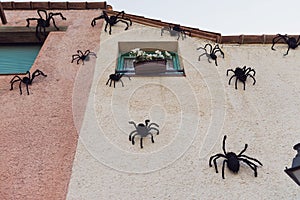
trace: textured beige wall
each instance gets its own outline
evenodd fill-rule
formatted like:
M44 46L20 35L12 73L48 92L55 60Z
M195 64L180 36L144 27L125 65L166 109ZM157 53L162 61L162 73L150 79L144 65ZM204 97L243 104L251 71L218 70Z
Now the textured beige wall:
M160 37L160 29L134 24L125 32L122 23L112 28L112 36L102 31L100 48L94 74L92 87L84 120L81 130L67 199L226 199L300 199L299 187L283 172L285 166L291 167L292 159L296 153L292 148L294 144L299 142L300 125L298 120L300 100L300 59L299 50L291 50L288 56L282 57L286 50L286 45L276 45L277 51L272 51L269 45L221 45L226 59L218 58L219 67L207 62L205 55L198 62L198 57L202 52L195 50L209 41L192 38L178 41L178 51L183 60L186 77L133 77L131 81L123 76L124 88L118 82L115 89L105 85L109 75L114 72L118 50L118 41L176 41L176 37L171 37L166 33ZM226 168L224 181L220 173L216 174L214 168L208 166L209 156L222 152L222 137L227 134L227 150L239 153L247 142L249 146L244 155L256 158L262 162L264 166L258 168L258 177L254 177L253 171L243 163L238 174L233 174ZM160 125L160 135L154 135L154 145L148 138L144 140L144 148L140 149L138 139L135 146L128 141L128 134L135 129L127 121L143 122L147 117ZM234 88L234 80L228 85L229 76L225 76L228 68L242 67L245 65L255 69L257 83L253 87L251 78L247 80L245 92L240 82L236 91ZM223 159L218 159L218 167L221 172ZM73 96L81 92L75 87ZM72 108L76 112L76 104Z

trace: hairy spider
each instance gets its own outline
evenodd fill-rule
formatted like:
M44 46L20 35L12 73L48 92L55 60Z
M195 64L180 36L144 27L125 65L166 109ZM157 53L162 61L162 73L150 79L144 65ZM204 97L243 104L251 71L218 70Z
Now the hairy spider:
M107 86L109 82L109 84L110 88L113 81L114 83L114 89L115 87L115 83L119 81L122 83L122 87L124 87L123 81L121 79L123 75L124 77L124 75L128 77L129 79L130 80L131 80L129 76L125 75L126 74L114 73L116 74L111 74L110 73L109 78L106 83Z
M217 174L218 172L217 166L217 162L216 160L221 157L225 158L224 162L223 160L222 173L222 178L225 179L224 174L225 163L227 163L227 165L228 169L234 173L238 173L240 166L240 161L242 161L248 165L254 172L254 176L257 177L257 165L252 161L254 161L260 165L262 166L262 163L256 159L242 154L246 151L246 150L248 146L246 143L245 146L243 150L237 155L233 152L226 152L225 147L225 141L227 136L225 135L223 139L223 150L224 154L218 153L220 154L216 154L210 157L209 162L209 166L212 167L212 163L211 162L213 161L216 172Z
M83 53L81 50L77 50L77 54L72 55L72 59L71 63L73 63L74 60L77 60L77 64L79 64L79 62L81 59L84 66L84 62L85 60L88 61L89 59L89 55L92 55L96 57L97 58L96 54L95 53L90 51L91 50L87 50Z
M130 24L130 26L132 25L132 21L128 18L124 18L124 16L125 12L123 11L120 12L116 15L110 16L110 18L104 10L102 14L102 15L93 19L91 23L91 25L93 28L96 24L96 20L101 19L105 19L106 23L105 28L105 32L107 32L107 27L109 24L109 34L111 34L111 27L118 23L119 22L125 23L126 25L125 31L126 30L128 30ZM128 24L125 20L129 21L129 26Z
M157 131L157 135L159 134L159 130L157 128L153 127L150 127L153 125L157 127L159 127L159 125L155 123L150 123L149 125L150 120L146 119L148 120L145 120L145 124L141 123L140 122L137 126L135 122L131 121L129 121L129 124L133 124L136 130L132 131L129 136L129 141L132 141L133 146L135 143L134 139L138 134L141 138L140 139L140 147L143 148L143 144L142 142L144 137L148 136L149 135L151 136L151 140L153 144L154 143L153 134L149 131L153 130Z
M186 36L187 33L189 37L190 35L191 37L191 31L189 30L184 29L179 26L181 25L173 25L169 24L169 26L163 27L161 30L161 36L162 36L164 31L169 31L171 36L175 35L179 36L177 38L178 41L180 37L181 35L182 37L182 41Z
M286 53L285 52L284 56L288 55L288 53L290 49L290 48L294 49L298 47L300 43L299 41L300 39L300 34L298 38L299 39L297 39L293 37L289 37L286 33L285 35L277 34L277 36L273 38L272 42L273 44L271 48L273 50L275 50L274 47L275 44L281 40L285 40L283 41L288 45L288 49Z
M21 77L17 75L12 78L10 82L11 83L11 87L10 90L13 90L13 84L16 82L20 81L19 87L20 91L20 95L22 95L21 83L24 83L26 85L27 93L29 96L29 92L28 85L31 85L35 77L40 76L38 75L42 75L42 76L46 77L48 76L41 71L37 69L32 75L32 77L30 76L30 72L28 71L25 73L28 74L28 77L24 76L26 77L21 78Z
M36 36L41 42L41 39L39 35L39 33L44 36L46 35L45 30L45 28L50 26L50 20L52 20L54 26L58 31L59 29L56 25L53 16L60 15L60 18L61 16L62 20L66 20L66 18L61 14L63 13L54 13L50 12L48 16L48 14L46 10L38 9L37 12L40 18L28 18L26 19L27 23L27 25L25 26L29 27L30 21L35 20L37 21L36 32ZM43 12L46 18L46 19L43 18L41 12ZM43 33L42 31L43 28Z
M236 67L238 68L234 69L236 70L230 69L227 70L227 75L228 77L228 72L230 72L230 71L234 73L229 80L229 84L230 86L231 79L234 77L236 77L235 85L235 89L237 89L237 82L238 80L242 82L244 85L244 91L245 89L245 82L248 76L249 76L254 80L253 85L257 82L256 81L254 77L256 72L255 71L255 70L250 68L249 66L247 69L245 65L243 68ZM253 75L252 75L249 73L253 72Z
M203 47L200 47L196 49L198 50L202 49L206 52L199 55L199 56L198 60L200 61L201 56L206 55L208 58L208 62L211 63L210 60L211 59L215 61L215 65L217 66L217 57L216 53L219 52L220 52L224 59L224 54L222 50L220 49L218 43L213 49L211 44L207 44ZM207 51L206 47L209 47L210 49L208 54Z

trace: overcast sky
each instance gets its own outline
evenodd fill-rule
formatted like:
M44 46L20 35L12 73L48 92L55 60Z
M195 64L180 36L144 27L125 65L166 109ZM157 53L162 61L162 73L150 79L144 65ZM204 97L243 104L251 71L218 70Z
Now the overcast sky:
M140 15L168 22L177 23L186 26L194 27L203 30L221 33L222 35L243 34L275 34L279 33L284 34L299 34L300 27L299 23L300 15L300 0L286 0L282 1L276 0L205 0L207 1L199 0L107 0L106 2L114 7L112 9L119 11L123 10L127 13ZM44 0L30 0L33 1L46 1ZM83 1L96 1L94 0L80 0ZM27 1L25 0L14 0L17 1ZM77 0L68 0L72 2Z

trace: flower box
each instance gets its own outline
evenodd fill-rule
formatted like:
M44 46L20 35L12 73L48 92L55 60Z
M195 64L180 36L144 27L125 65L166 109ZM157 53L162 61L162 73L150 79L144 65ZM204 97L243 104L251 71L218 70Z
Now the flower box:
M167 61L165 59L161 59L159 60L150 60L144 61L134 62L135 74L138 75L155 75L163 73L167 72L166 71L166 65Z

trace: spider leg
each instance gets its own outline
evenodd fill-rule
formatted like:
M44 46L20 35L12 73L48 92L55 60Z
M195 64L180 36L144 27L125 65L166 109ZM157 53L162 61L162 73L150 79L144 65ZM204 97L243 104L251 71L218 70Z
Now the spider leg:
M72 59L71 63L73 63L73 61L80 58L79 55L72 55Z
M149 128L149 131L152 130L153 130L157 131L157 135L159 135L159 130L157 128L153 127Z
M237 158L240 160L246 163L254 172L254 176L257 177L257 166L253 163L247 160L242 158Z
M289 49L290 51L290 46L288 46L288 50L287 51L284 55L284 56L288 55Z
M253 79L253 82L254 80L253 85L255 85L256 81L254 77L255 76L253 76L250 74L246 75L249 76Z
M42 11L45 15L45 18L49 18L48 17L47 11L42 9L38 9L37 12L40 18L43 19L43 17L42 17L41 13Z
M217 159L221 157L226 158L223 154L217 154L215 155L210 157L209 162L209 166L212 167L211 161L212 162L213 161L216 173L218 173L217 164Z
M212 52L215 54L218 52L220 52L223 58L224 58L224 54L222 50L220 49L218 49Z
M120 79L119 81L122 83L122 87L124 87L123 81Z
M208 43L208 44L205 45L204 48L206 51L206 47L209 46L210 47L209 52L212 53L212 45Z
M105 30L104 28L105 32L107 32L107 27L109 23L107 22L106 21Z
M20 95L22 95L22 91L21 86L22 81L20 81L19 85Z
M132 131L129 135L129 141L131 141L132 133L133 135L136 131L137 133L137 130Z
M231 78L229 80L228 84L230 85L230 83L232 79L233 78L237 76L235 75L231 76Z
M133 146L135 143L135 139L134 141L135 136L139 133L134 134L131 138L132 144Z
M217 59L215 59L215 65L218 66L217 61Z
M227 160L225 160L223 161L222 170L222 178L225 179L224 172L225 167L225 163L229 164L227 162Z
M36 36L40 42L41 40L41 38L39 36L39 32L42 32L38 29L40 28L38 24L36 27Z
M143 137L141 137L140 140L140 147L143 148Z
M251 72L253 72L253 76L255 76L256 73L255 70L250 68L250 67L246 69L246 66L244 66L243 70L245 67L245 74L247 75Z
M237 155L237 157L241 156L246 150L248 146L248 144L245 144L245 146L243 150Z
M170 33L170 28L168 27L163 27L161 30L161 36L162 36L164 31L169 31Z
M53 17L51 17L51 19L55 28L57 29L55 30L59 30L59 29L56 25L55 21Z
M159 127L159 125L155 123L151 123L147 126L149 127L153 125L157 127Z
M112 82L116 82L113 80L111 80L109 86L111 87Z
M223 143L222 148L225 156L227 154L226 149L225 145L226 146L225 140L226 141L227 136L225 134L223 138Z
M179 40L181 33L177 31L178 38L176 39Z
M29 91L28 84L27 82L26 85L27 95L29 95Z
M281 40L284 40L285 42L284 36L283 36L279 34L279 35L273 38L272 43L273 43L271 49L275 51L277 49L274 49L274 45Z
M211 60L211 56L208 54L207 53L208 62L211 63L210 58Z
M108 84L111 79L109 78L106 83L107 86Z
M237 86L238 78L236 78L235 85L235 89L237 89ZM245 81L242 81L244 88L245 91Z
M17 76L16 76L11 80L10 84L11 82L11 86L10 90L13 90L13 84L16 82L21 81L21 78ZM16 77L20 78L17 80L12 80Z
M264 165L258 160L254 158L244 155L241 155L237 157L242 157L246 158L250 160L252 160L256 162L262 166Z
M40 19L36 18L28 18L26 19L27 23L26 27L29 27L30 23L30 21L37 20L38 21Z
M228 69L226 74L228 77L228 72L230 72L230 71L234 73L234 70L232 69Z
M199 54L198 61L200 61L200 58L204 55L208 55L206 52L204 54L203 52L200 56Z
M109 33L111 36L111 29L112 25L110 23L109 25Z
M116 81L114 79L113 83L114 81L114 89L115 87Z

